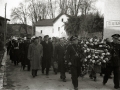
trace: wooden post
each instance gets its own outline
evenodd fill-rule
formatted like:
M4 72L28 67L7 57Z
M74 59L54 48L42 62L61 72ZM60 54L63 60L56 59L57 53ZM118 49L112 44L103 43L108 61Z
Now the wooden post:
M7 24L6 17L6 9L7 3L5 3L5 13L4 26L4 47L6 43L6 30L7 32L6 28L7 30L6 25L7 27L6 22Z

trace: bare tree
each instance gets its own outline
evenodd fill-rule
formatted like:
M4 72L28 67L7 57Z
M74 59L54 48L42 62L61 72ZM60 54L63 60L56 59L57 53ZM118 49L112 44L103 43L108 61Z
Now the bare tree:
M19 7L15 8L12 9L11 17L13 21L17 23L18 22L22 22L20 23L24 24L24 28L26 32L26 35L28 33L27 30L27 17L28 13L27 12L26 7L22 2L21 4L20 2Z

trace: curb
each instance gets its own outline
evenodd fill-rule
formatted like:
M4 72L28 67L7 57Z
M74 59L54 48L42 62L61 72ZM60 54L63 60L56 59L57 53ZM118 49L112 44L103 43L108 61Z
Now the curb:
M4 53L4 54L1 64L2 66L0 68L0 90L2 90L4 85L7 85L6 80L7 82L6 73L6 66L7 54L7 49Z

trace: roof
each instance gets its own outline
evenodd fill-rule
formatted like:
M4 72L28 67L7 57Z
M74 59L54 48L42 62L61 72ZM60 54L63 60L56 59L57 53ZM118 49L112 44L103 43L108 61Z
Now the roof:
M4 17L0 16L0 19L5 19ZM7 19L6 17L6 20L10 21L10 19Z
M55 19L43 19L39 21L34 25L37 26L53 26L53 20Z
M57 20L63 15L65 15L69 17L70 17L70 15L63 13L59 14L54 20L53 23Z
M37 26L53 26L53 23L59 19L62 15L66 15L66 16L70 17L70 15L63 13L59 14L55 19L43 19L39 21L34 25Z

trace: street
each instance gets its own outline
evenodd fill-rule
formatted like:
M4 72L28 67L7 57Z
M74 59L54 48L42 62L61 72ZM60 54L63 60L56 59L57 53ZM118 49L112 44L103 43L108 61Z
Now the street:
M34 78L32 77L31 72L26 70L26 68L24 72L21 68L21 67L20 63L18 66L14 66L9 59L8 59L6 63L7 67L6 65L6 86L5 84L3 90L73 90L73 87L71 79L71 75L67 72L66 73L66 78L67 76L66 81L68 82L62 82L62 80L60 78L60 74L55 75L51 67L49 76L43 75L41 72L41 70L38 71L38 76ZM97 79L98 80L94 81L91 79L90 79L88 74L84 76L84 78L79 77L79 90L114 90L114 86L113 81L112 79L109 79L108 83L104 86L103 87L102 80L103 79L98 73L97 75Z

